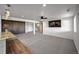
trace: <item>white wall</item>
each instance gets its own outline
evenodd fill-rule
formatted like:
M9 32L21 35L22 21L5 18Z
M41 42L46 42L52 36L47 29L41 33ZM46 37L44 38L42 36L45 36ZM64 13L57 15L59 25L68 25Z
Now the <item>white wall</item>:
M1 14L0 16L0 33L1 31Z
M43 34L51 35L64 38L73 39L73 17L68 17L70 18L65 18L61 19L61 27L48 27L48 21L44 21L43 24Z
M77 15L77 23L76 21L77 25L77 32L74 32L74 40L76 47L78 51L79 54L79 15Z
M74 32L74 40L76 47L78 51L79 54L79 13L78 15L79 11L79 5L77 5L77 9L76 12L77 10L76 15L76 32Z
M25 31L26 33L29 32L33 31L33 23L31 22L26 22L25 25Z

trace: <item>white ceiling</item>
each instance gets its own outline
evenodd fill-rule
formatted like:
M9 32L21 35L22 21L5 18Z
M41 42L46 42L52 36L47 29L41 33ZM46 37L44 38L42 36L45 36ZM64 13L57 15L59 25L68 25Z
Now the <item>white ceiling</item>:
M42 4L11 4L10 10L11 12L11 17L15 17L27 19L40 20L40 16L43 15L47 17L49 19L58 19L66 17L69 17L74 15L76 9L76 5L72 4L47 4L46 7L43 7ZM6 5L0 4L0 14L2 15L4 10L6 7ZM71 11L67 12L67 10L68 9Z

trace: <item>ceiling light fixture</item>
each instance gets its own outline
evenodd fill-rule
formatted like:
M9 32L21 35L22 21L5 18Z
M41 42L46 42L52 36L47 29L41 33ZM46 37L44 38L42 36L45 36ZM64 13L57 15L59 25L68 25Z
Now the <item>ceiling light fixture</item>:
M43 4L43 7L46 7L46 4Z
M8 4L5 6L7 7L4 12L4 14L3 17L4 15L4 20L8 20L10 15L10 7L12 7ZM4 32L6 32L7 34L8 30L8 24L6 22L4 25Z
M8 4L6 5L7 7L4 12L4 18L6 21L9 17L10 15L10 7L12 7Z
M24 17L23 15L22 17Z

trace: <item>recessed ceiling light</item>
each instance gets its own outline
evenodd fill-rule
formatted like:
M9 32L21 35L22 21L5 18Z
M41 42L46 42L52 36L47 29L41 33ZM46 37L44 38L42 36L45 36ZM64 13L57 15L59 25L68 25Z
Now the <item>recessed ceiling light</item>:
M24 17L23 15L22 17Z
M46 7L46 4L43 4L43 7Z

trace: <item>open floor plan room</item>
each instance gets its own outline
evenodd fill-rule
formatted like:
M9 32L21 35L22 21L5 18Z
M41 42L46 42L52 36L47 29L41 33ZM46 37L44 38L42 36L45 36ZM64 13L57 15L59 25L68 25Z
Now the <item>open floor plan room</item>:
M17 37L23 44L31 49L31 53L34 54L76 54L77 52L75 45L73 40L63 38L52 36L46 35L40 34L42 33L37 33L34 35L33 36L32 32L31 32L27 34L20 34L16 35Z
M79 37L78 39L79 33L79 5L77 4L0 4L0 29L1 27L0 32L0 54L78 54L79 52Z

